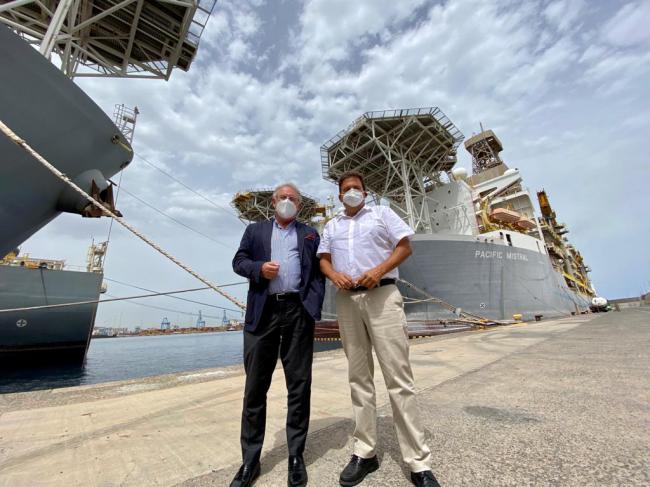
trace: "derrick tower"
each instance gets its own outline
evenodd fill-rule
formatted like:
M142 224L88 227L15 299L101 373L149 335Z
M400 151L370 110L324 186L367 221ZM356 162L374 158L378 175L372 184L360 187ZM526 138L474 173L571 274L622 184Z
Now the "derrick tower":
M503 149L501 142L492 130L484 130L481 125L481 132L471 137L464 143L465 149L469 152L472 157L472 166L473 174L478 174L484 171L503 164L499 154Z
M324 179L335 182L343 172L354 170L363 174L368 192L372 194L377 203L384 197L398 213L416 231L431 232L431 223L427 193L441 183L440 178L441 173L450 171L456 162L456 150L464 138L462 134L439 108L422 108L366 112L347 128L341 131L321 147L321 162Z

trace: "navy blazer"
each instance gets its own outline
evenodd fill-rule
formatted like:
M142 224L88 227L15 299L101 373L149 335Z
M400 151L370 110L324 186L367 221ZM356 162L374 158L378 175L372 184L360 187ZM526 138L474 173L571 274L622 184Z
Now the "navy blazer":
M246 228L238 250L234 256L232 264L234 272L249 279L249 286L245 319L245 331L254 332L260 321L268 294L269 280L263 277L261 273L261 268L264 263L271 260L271 244L273 225L273 219L260 222L252 223ZM295 221L301 267L301 279L299 293L303 306L314 320L320 320L325 290L325 279L320 270L319 259L316 255L320 240L319 236L316 230L302 223Z

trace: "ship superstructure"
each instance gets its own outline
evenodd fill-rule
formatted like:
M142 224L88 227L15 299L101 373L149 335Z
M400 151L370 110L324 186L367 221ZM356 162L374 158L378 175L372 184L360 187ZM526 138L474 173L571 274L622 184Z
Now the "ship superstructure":
M500 156L504 146L492 130L484 130L465 141L465 148L472 156L473 175L469 176L464 168L456 168L456 151L465 137L437 107L366 113L322 146L323 177L334 182L346 170L362 171L375 204L389 204L417 232L412 240L413 254L399 269L401 277L428 293L456 307L490 319L503 320L520 314L526 319L542 316L555 316L586 311L592 291L581 255L557 232L564 230L551 218L550 207L542 205L542 217L538 219L531 194L524 185L519 170L507 166ZM448 312L405 287L402 292L414 300L405 308L412 321L431 321L451 318ZM551 232L558 237L547 250ZM325 301L332 312L331 298Z
M591 270L585 263L581 254L568 240L566 236L569 231L566 224L557 222L555 212L552 208L545 190L541 190L537 193L541 214L539 221L550 259L554 268L563 275L569 287L579 293L595 297L595 290L590 281L588 274Z

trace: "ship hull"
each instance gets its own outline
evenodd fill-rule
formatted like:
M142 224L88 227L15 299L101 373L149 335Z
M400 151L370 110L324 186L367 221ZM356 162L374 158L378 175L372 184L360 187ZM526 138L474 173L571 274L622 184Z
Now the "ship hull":
M588 312L590 298L569 288L561 274L555 270L546 254L525 249L494 243L468 236L448 236L419 234L414 236L411 242L413 253L399 268L400 277L432 296L463 310L491 320L513 320L513 315L521 314L524 321L533 320L537 317L550 318ZM423 302L412 304L411 300L426 301L427 297L399 282L399 287L405 298L405 311L410 324L453 320L457 315L438 304ZM334 290L328 281L324 311L325 318L335 318Z
M429 294L466 311L494 320L512 320L514 315L521 314L524 320L533 320L537 315L547 318L587 312L589 308L589 297L580 294L569 288L561 274L553 268L548 255L530 250L490 242L475 237L416 235L412 241L413 254L400 268L400 277L425 291ZM453 314L440 306L432 303L406 304L409 320L431 320L452 318ZM401 285L403 294L408 297L421 300L426 297L413 290Z
M91 191L93 179L101 191L108 186L107 180L132 161L133 153L128 143L108 116L77 86L37 51L3 25L0 25L0 87L0 120L57 168L73 180L87 192ZM20 147L7 138L4 134L0 134L0 259L13 250L62 212L80 213L88 202L74 193L62 182Z
M96 314L97 303L76 306L0 313L0 363L6 366L18 366L63 363L82 366L88 348ZM9 309L85 301L93 301L98 299L103 275L95 273L42 269L30 269L22 267L0 266L0 309Z

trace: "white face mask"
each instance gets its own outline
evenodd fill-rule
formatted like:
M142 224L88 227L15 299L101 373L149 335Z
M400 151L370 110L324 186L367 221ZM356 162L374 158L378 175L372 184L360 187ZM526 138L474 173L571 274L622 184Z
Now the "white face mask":
M287 199L282 199L276 203L275 210L278 216L284 219L290 219L294 217L297 213L297 208L295 204L291 200Z
M343 201L346 205L350 207L355 208L362 204L365 200L363 192L360 191L354 188L352 188L346 192L343 196Z

